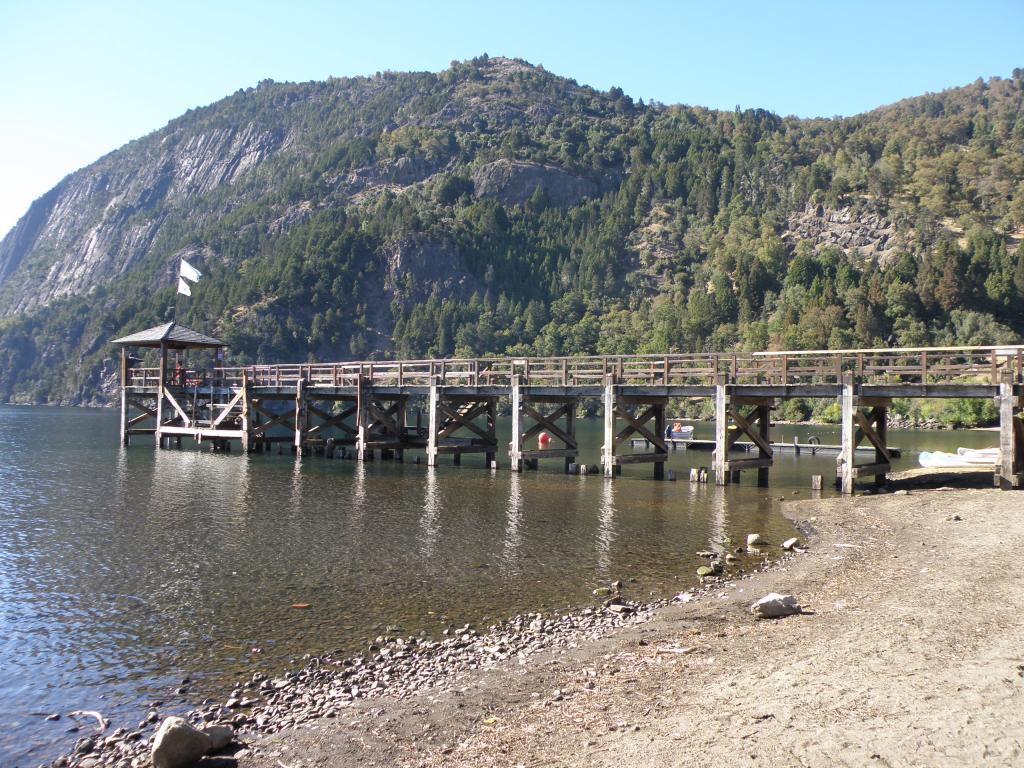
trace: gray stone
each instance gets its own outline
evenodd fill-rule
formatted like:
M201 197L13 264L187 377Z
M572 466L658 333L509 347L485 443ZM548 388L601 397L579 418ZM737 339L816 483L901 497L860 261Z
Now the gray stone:
M212 749L213 741L208 734L195 728L182 718L173 716L165 719L161 724L154 739L151 754L154 768L189 768Z
M748 547L754 547L766 544L766 540L758 533L752 533L747 535L746 541Z
M801 613L802 609L794 596L775 593L770 593L753 604L750 610L753 615L758 618L778 618Z
M210 725L203 728L203 733L210 737L211 743L211 751L219 750L229 745L234 739L234 731L229 725Z
M784 550L791 551L796 548L799 543L799 539L795 537L788 539L782 543L782 547Z

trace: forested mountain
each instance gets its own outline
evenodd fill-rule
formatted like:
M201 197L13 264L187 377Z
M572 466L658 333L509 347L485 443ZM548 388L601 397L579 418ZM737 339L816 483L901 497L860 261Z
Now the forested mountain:
M541 355L1004 342L1021 340L1024 320L1024 70L840 119L786 119L765 110L723 111L633 101L617 88L602 93L521 61L482 56L439 73L390 73L301 84L265 82L185 115L70 175L36 202L0 244L0 401L83 402L102 400L113 379L110 339L171 318L178 258L184 256L206 275L181 305L178 321L230 341L233 360L260 362L515 353Z

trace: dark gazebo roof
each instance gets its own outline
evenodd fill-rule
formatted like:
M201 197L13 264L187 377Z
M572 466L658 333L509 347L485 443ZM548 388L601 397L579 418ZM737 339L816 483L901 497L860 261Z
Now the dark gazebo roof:
M114 340L112 343L123 346L159 348L163 346L172 349L203 348L216 348L228 346L225 342L170 322Z

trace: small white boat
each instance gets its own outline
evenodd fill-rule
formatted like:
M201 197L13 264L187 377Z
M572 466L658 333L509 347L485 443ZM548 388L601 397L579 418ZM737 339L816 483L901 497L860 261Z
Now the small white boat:
M679 422L674 422L665 428L665 439L691 439L693 435L694 429L693 425L686 425Z
M919 457L919 462L922 467L935 468L955 468L995 466L999 461L999 448L976 449L959 448L955 454L940 451L930 452L922 452Z

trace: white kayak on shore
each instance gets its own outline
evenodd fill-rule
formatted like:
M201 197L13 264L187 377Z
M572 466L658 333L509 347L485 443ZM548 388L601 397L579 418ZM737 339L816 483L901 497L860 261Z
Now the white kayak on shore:
M960 447L955 454L940 451L930 452L922 452L919 457L920 466L929 468L942 467L954 468L961 467L976 467L995 466L999 461L999 448L977 449L969 449Z

